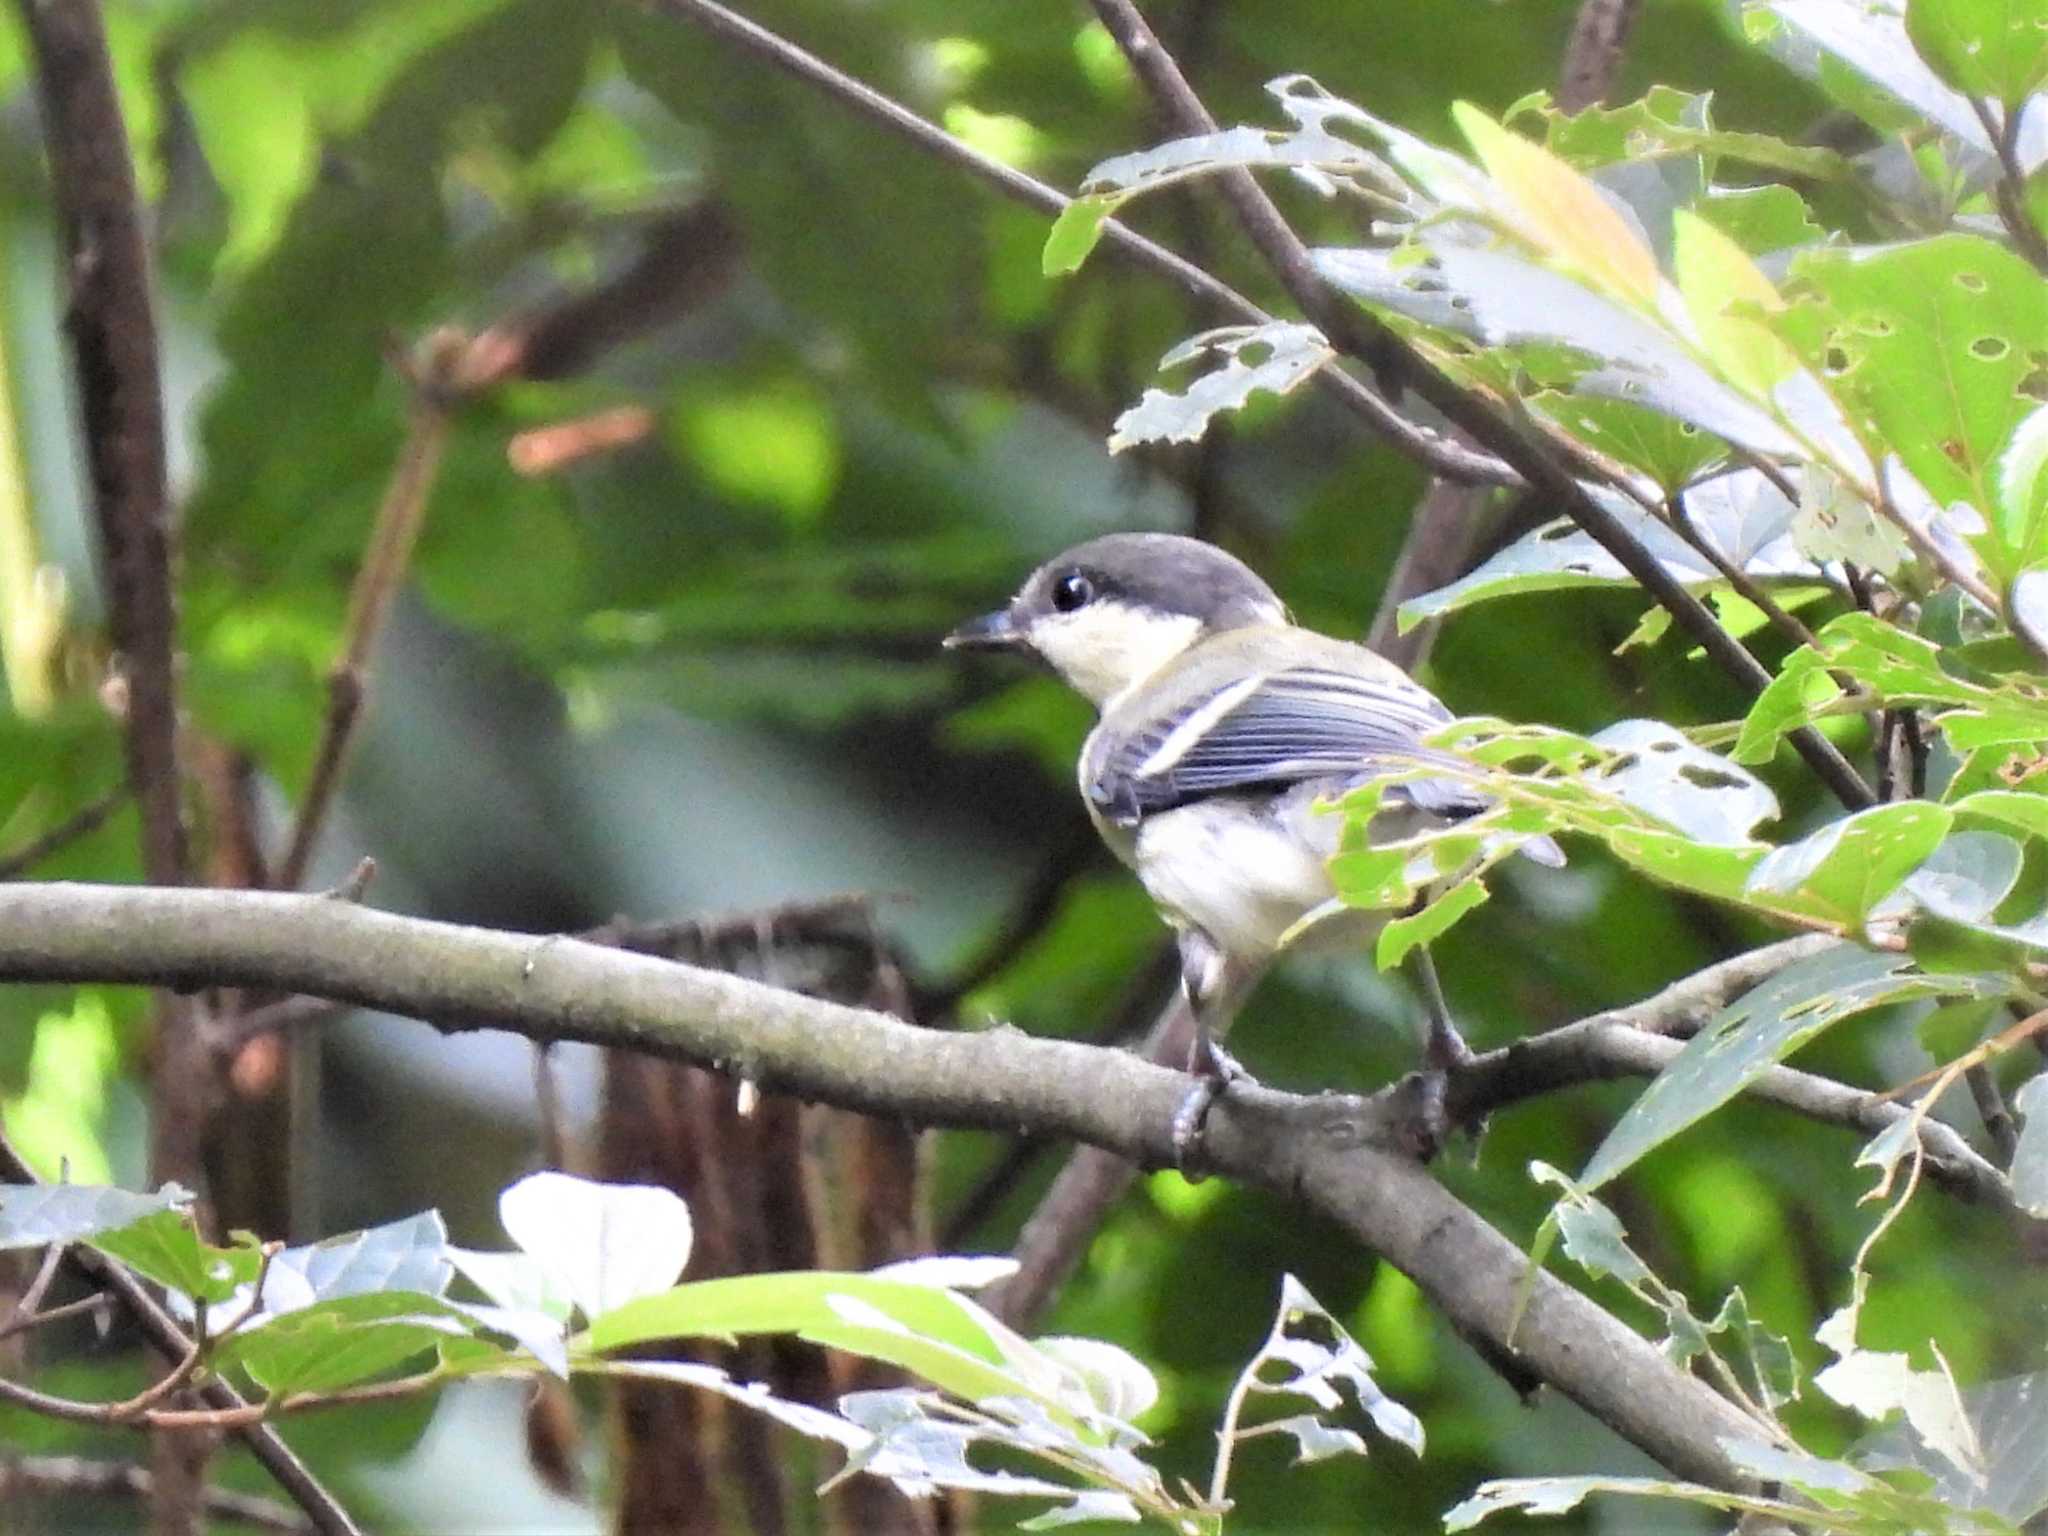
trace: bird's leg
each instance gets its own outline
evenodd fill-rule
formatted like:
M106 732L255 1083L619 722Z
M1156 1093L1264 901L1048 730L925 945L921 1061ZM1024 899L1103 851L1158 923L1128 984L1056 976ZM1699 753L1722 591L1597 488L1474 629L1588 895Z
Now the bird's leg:
M1421 991L1427 1016L1427 1025L1423 1048L1423 1059L1426 1067L1448 1071L1464 1065L1474 1059L1474 1055L1453 1022L1434 963L1426 946L1418 946L1410 952L1411 972Z
M1174 1114L1170 1129L1177 1167L1189 1177L1199 1177L1199 1142L1209 1110L1232 1081L1249 1075L1219 1044L1216 1035L1226 1026L1239 989L1237 976L1224 953L1206 934L1190 928L1179 933L1182 990L1194 1024L1187 1069L1196 1080Z

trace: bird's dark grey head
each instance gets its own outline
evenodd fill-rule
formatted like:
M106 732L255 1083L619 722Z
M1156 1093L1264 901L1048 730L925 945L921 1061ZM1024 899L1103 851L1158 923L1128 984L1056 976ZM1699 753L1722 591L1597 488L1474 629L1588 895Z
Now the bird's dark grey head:
M1007 607L967 623L946 639L955 648L1024 650L1039 656L1079 691L1099 705L1206 636L1249 625L1286 623L1286 610L1273 590L1239 559L1203 541L1170 534L1130 533L1104 536L1068 550L1038 568Z

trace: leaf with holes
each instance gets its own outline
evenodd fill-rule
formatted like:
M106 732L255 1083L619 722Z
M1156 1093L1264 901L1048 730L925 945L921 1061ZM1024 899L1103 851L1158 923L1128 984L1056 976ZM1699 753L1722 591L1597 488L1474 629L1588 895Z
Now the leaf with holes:
M1830 823L1795 843L1771 851L1750 873L1745 894L1765 907L1782 898L1788 909L1816 917L1849 931L1859 929L1871 912L1933 854L1952 824L1953 812L1947 806L1910 801L1871 807Z
M2005 986L1996 976L1927 976L1916 970L1910 958L1842 943L1791 966L1721 1010L1643 1092L1601 1144L1581 1176L1580 1185L1589 1191L1612 1180L1654 1150L1739 1094L1749 1083L1832 1025L1885 1004L1932 996L1994 996Z
M2022 390L2048 359L2048 287L2025 261L2000 245L1974 236L1948 235L1873 251L1811 253L1795 262L1796 285L1803 297L1777 317L1778 329L1822 377L1872 454L1895 453L1938 504L1968 503L1991 527L1968 540L1999 576L2008 577L2037 553L2038 530L2018 525L2001 512L1999 458L2037 402Z
M1850 613L1833 620L1816 635L1814 645L1796 650L1752 706L1731 756L1740 762L1766 761L1786 732L1834 713L1843 706L1844 693L1832 674L1843 673L1885 705L1950 706L1933 717L1956 748L1964 750L1995 742L2024 742L2048 739L2048 701L2038 680L2024 674L1998 678L1995 688L1968 679L1945 667L1943 647L1867 613Z
M1718 129L1712 124L1711 93L1695 94L1656 84L1641 99L1616 107L1594 107L1568 114L1546 104L1543 109L1549 148L1568 162L1585 168L1661 155L1701 155L1710 162L1724 157L1784 172L1805 180L1851 180L1855 173L1850 161L1834 151L1814 146L1792 145L1772 135Z
M1906 8L1905 27L1919 55L1945 83L1969 98L1992 98L2008 109L2022 105L2048 78L2048 9L2037 0L1917 0Z
M1172 369L1211 353L1221 361L1179 393L1153 388L1118 417L1107 445L1112 453L1146 442L1197 441L1216 413L1242 408L1257 391L1285 396L1330 360L1334 351L1317 328L1294 322L1275 321L1256 326L1231 326L1203 332L1177 345L1162 358L1161 369Z

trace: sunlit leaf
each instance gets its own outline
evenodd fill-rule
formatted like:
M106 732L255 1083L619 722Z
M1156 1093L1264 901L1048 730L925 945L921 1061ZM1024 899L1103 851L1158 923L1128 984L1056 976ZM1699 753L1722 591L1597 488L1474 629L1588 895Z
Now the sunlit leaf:
M2027 1081L2013 1096L2012 1108L2024 1121L2009 1172L2015 1201L2036 1216L2048 1219L2048 1073L2040 1073Z
M1654 256L1637 233L1592 183L1547 150L1508 131L1468 103L1456 103L1452 115L1482 163L1512 201L1539 249L1591 282L1597 289L1638 307L1653 306L1660 286Z
M1101 238L1102 226L1114 211L1114 201L1102 196L1082 196L1071 201L1055 221L1046 238L1041 259L1043 274L1048 277L1064 275L1078 270Z
M508 1234L593 1321L639 1298L668 1294L689 1258L693 1231L687 1206L675 1193L659 1186L602 1183L545 1170L521 1180L503 1191L499 1205L501 1220Z
M1810 298L1789 305L1777 322L1847 410L1865 442L1893 451L1939 504L1966 502L1988 521L2001 505L1995 466L2018 426L2037 406L2020 387L2039 368L2040 338L2048 333L2048 288L2026 261L1984 238L1953 234L1867 252L1807 254L1794 265L1798 286ZM2001 519L1994 535L1971 540L1998 572L2006 575L2029 561L2033 531Z
M1756 319L1754 312L1774 312L1783 306L1776 290L1737 244L1704 219L1681 209L1674 218L1674 271L1702 345L1726 378L1755 397L1768 398L1775 386L1795 369L1798 364L1784 344Z
M2021 106L2048 78L2048 10L2036 0L1914 0L1905 10L1905 27L1921 59L1948 85L1967 97L1994 99L2009 109Z

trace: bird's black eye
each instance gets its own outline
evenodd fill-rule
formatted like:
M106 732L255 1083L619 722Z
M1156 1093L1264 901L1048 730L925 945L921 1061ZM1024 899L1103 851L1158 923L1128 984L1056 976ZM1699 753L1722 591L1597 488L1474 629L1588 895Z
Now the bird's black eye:
M1068 571L1057 578L1051 587L1051 601L1056 610L1063 613L1073 612L1091 601L1096 596L1096 588L1088 576L1078 571Z

